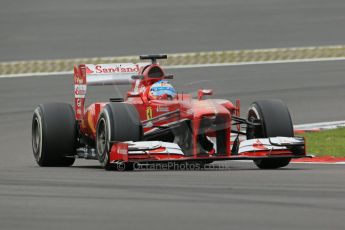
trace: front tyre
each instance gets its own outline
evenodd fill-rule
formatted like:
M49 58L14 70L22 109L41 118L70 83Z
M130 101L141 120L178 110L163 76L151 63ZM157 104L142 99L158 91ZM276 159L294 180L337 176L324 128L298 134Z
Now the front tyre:
M293 126L291 118L289 111L287 107L282 101L278 100L262 100L252 103L248 112L248 120L253 121L258 119L262 122L260 126L253 127L247 126L247 139L260 138L274 137L278 136L293 137L294 135ZM262 159L254 160L254 163L261 169L274 169L283 167L287 166L290 162L290 158L273 158L269 159Z
M114 164L109 161L109 155L111 150L112 144L111 142L122 141L137 141L141 140L142 136L142 128L139 115L134 106L129 104L123 103L108 103L103 109L99 116L96 131L96 150L98 157L98 159L101 164L101 166L107 170L115 170L124 171L133 170L133 164L130 162L126 163Z
M77 135L76 122L74 115L74 111L71 105L64 103L48 103L46 104L42 104L37 107L34 112L32 122L32 144L33 154L38 165L41 166L72 166L75 160Z

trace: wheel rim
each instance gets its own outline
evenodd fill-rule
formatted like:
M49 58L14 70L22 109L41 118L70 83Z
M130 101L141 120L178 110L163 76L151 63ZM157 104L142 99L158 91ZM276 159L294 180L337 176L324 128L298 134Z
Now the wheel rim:
M99 123L97 131L97 150L100 155L101 156L103 156L105 154L107 147L108 140L107 133L107 129L106 124L104 119L102 118L99 122Z
M263 121L261 121L261 125L258 127L259 126L248 127L247 130L247 139L251 139L258 138L266 137L265 133L264 132ZM259 113L257 109L253 106L254 107L250 108L248 115L248 121L253 122L258 119L261 119Z
M42 128L40 120L37 116L34 119L33 123L32 134L32 145L34 154L37 160L38 160L41 158L42 138Z

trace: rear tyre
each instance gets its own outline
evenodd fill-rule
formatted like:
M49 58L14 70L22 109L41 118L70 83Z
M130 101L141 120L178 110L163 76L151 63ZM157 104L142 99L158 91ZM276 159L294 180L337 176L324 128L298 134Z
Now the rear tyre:
M34 112L32 122L32 146L34 157L39 166L72 166L75 160L77 137L77 130L76 121L74 115L74 111L71 105L64 103L49 103L45 104L42 104L37 107Z
M278 100L261 100L253 103L250 107L248 113L248 120L251 121L258 119L262 120L261 121L261 126L255 127L247 127L247 139L259 138L274 137L278 136L293 137L294 135L293 126L291 118L289 111L287 107L282 101ZM272 159L262 159L254 160L254 163L261 169L274 169L284 167L288 165L291 159L289 158L276 158Z
M140 141L142 138L142 128L139 115L137 111L134 106L129 104L123 103L108 103L103 109L99 116L96 132L96 150L98 157L99 161L103 167L107 170L113 170L126 171L133 170L133 163L129 162L128 163L114 164L109 163L109 156L112 146L111 142L118 141Z

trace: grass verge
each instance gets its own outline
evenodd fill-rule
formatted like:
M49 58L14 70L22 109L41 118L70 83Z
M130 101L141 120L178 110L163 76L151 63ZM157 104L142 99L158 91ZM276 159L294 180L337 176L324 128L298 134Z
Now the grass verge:
M298 134L298 136L303 136L306 138L307 152L309 154L313 154L317 156L328 156L345 157L345 128L339 128L337 129L325 130L318 132L309 132L302 134Z

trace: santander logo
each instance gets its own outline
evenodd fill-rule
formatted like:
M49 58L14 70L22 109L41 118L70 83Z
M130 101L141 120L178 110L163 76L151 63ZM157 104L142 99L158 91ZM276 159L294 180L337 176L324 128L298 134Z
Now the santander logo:
M252 146L254 146L252 147L260 150L266 150L267 149L262 143L260 140L257 140L255 144L254 142Z
M86 74L102 74L121 73L138 73L144 67L137 64L99 64L97 65L87 65L86 68Z
M86 74L93 74L94 72L95 71L91 70L87 65L86 68Z
M86 85L76 84L75 87L74 91L75 97L76 98L84 98L86 94L87 85L86 87Z

